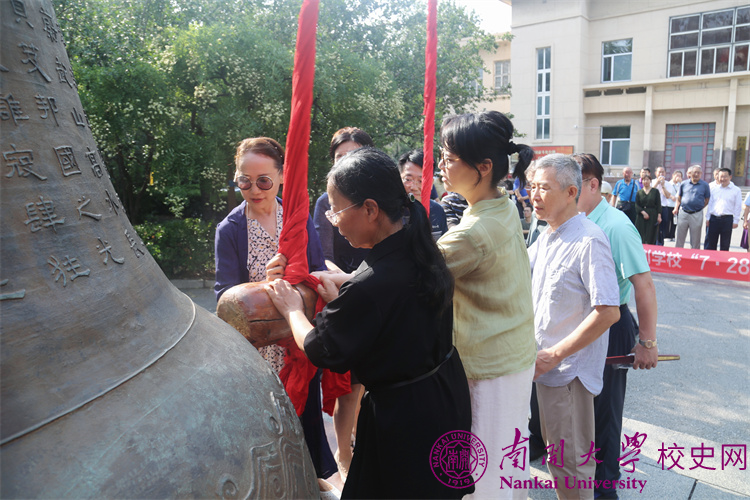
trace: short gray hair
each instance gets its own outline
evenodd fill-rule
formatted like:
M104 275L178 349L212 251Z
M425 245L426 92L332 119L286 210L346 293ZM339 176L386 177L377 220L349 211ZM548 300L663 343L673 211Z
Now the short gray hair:
M535 170L544 170L550 168L555 168L555 178L564 190L571 185L577 188L576 202L581 191L582 183L582 172L580 166L572 156L556 153L547 155L535 162Z
M687 173L690 174L690 172L697 168L698 169L702 171L702 166L698 164L694 164L687 169Z

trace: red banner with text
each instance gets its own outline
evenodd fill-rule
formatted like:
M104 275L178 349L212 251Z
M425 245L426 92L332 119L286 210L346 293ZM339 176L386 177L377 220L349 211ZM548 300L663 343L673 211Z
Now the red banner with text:
M573 155L574 146L557 146L551 145L549 146L533 146L532 148L534 152L534 160L537 160L549 154L556 154L556 153L568 155Z
M656 272L714 278L750 282L750 253L675 248L651 245L643 245L652 272Z

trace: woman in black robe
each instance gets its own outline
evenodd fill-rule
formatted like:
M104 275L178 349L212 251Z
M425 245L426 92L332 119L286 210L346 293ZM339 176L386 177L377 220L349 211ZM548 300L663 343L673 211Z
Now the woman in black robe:
M643 188L637 192L635 204L636 208L636 217L635 226L641 236L642 243L655 245L658 231L658 226L661 222L661 203L659 191L651 188L651 178L650 174L644 174L641 179L643 184Z
M471 427L470 397L466 377L458 354L452 346L452 278L431 236L429 221L422 205L407 196L395 164L386 154L369 147L347 154L328 175L328 191L331 209L325 214L354 247L373 248L354 274L321 274L319 293L330 302L316 318L314 327L305 317L299 295L287 282L279 279L266 287L279 312L289 321L296 342L314 364L340 372L352 370L367 389L359 416L354 456L341 498L458 498L473 491L471 472L475 462L461 473L463 488L450 487L436 477L441 473L433 471L432 448L441 436L452 431L469 431Z

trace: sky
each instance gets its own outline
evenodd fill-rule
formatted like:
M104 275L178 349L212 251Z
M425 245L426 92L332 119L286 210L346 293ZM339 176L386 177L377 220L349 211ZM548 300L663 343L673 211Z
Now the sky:
M481 20L480 27L491 34L502 33L510 31L511 19L511 7L507 5L499 0L455 0L457 4L465 7L469 10L474 10Z

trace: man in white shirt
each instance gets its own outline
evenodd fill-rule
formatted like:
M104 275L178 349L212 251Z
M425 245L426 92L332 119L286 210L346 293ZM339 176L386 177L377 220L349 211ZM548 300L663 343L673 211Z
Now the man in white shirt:
M720 239L719 250L724 251L729 251L732 230L738 227L742 202L741 190L731 182L731 171L727 168L720 168L718 174L718 184L711 183L711 197L708 205L707 216L707 244L704 249L711 250L716 250Z
M675 229L674 216L673 212L677 193L677 189L682 179L682 173L678 170L673 173L671 183L666 177L666 172L665 167L661 166L656 169L656 180L653 186L660 194L662 210L662 220L658 232L656 245L664 245L664 241L669 238L674 238Z
M555 481L558 498L594 498L593 489L578 489L576 481L569 479L593 477L596 469L593 444L595 435L593 399L601 390L609 327L619 319L619 291L609 241L601 229L584 214L578 212L577 201L582 185L581 169L572 157L554 153L538 160L534 168L531 198L535 214L549 226L529 249L532 272L532 294L534 305L535 335L538 349L535 376L542 434L548 450L547 466Z

